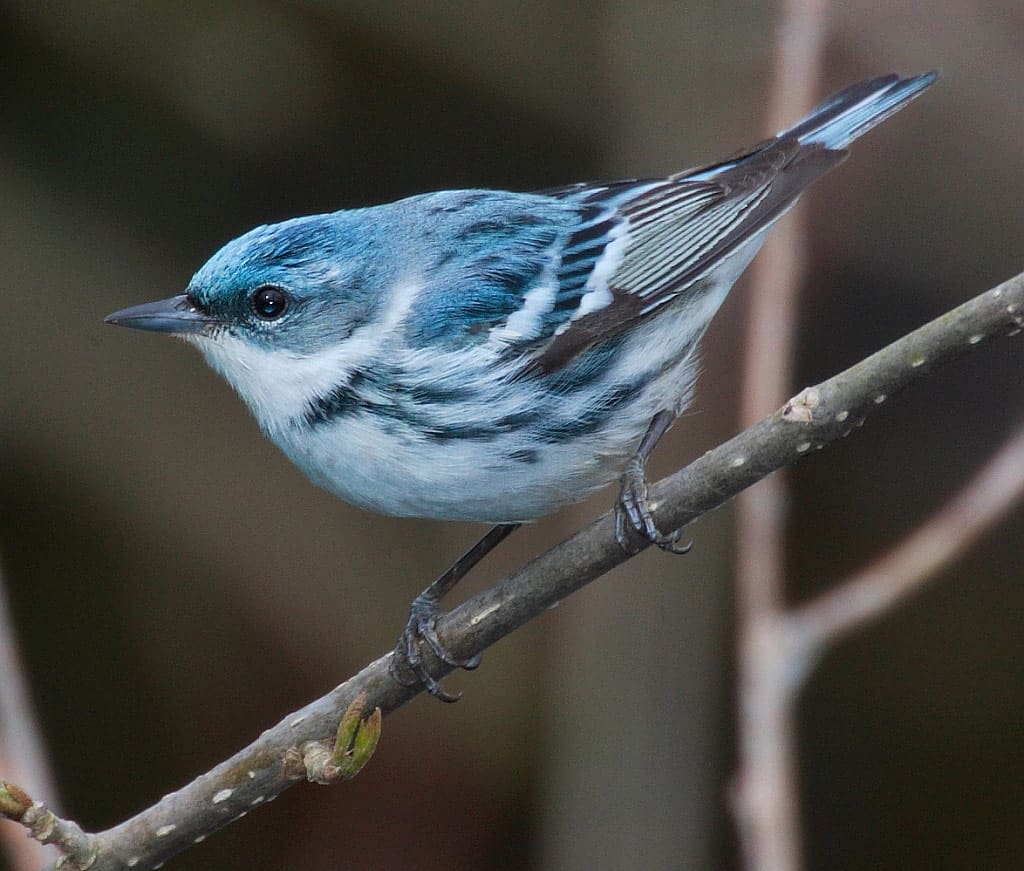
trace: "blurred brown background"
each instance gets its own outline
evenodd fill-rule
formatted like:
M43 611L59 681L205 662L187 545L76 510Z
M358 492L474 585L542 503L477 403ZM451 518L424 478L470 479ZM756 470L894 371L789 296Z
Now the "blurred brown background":
M0 248L0 552L35 695L68 814L94 830L122 820L220 760L393 645L411 597L481 531L476 527L371 517L315 489L262 438L241 404L185 345L103 326L108 311L178 292L213 249L255 224L451 186L538 188L581 179L665 173L726 154L761 137L777 16L774 5L751 2L272 2L1 3ZM377 757L353 784L328 790L300 785L172 864L195 869L435 869L735 868L736 854L725 789L733 766L730 512L727 508L693 526L694 552L682 560L646 552L489 652L480 671L450 680L467 694L456 707L422 698L387 721ZM922 99L856 145L853 159L810 192L813 268L802 293L800 385L822 379L918 324L1020 270L1024 261L1024 12L1019 0L852 2L835 4L821 96L860 77L941 67L944 78ZM810 868L1019 869L1024 846L1024 513L1019 511L924 593L834 652L815 677L800 708L801 774ZM1022 417L1021 338L996 342L890 403L852 438L806 461L792 473L791 586L795 599L830 584L893 543L952 493ZM667 472L733 433L745 292L742 281L710 331L697 403L659 450L654 472ZM612 491L515 535L465 586L476 589L611 505Z

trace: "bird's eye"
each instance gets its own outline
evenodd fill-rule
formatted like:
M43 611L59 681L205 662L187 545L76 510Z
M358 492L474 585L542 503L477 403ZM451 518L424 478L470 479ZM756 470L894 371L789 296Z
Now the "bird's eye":
M267 285L257 288L251 295L251 305L254 312L258 317L264 320L275 320L281 317L287 308L288 298L284 290L272 285Z

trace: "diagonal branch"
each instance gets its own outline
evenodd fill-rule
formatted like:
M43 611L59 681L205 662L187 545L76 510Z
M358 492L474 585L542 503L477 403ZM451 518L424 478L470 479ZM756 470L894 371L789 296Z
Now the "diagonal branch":
M1023 274L967 302L816 387L805 389L785 407L651 488L651 503L659 528L676 528L719 506L762 477L849 433L888 397L942 365L976 348L985 339L1019 332L1024 322L1024 278ZM269 729L248 747L138 815L113 828L90 837L93 871L130 867L154 867L272 798L307 775L301 760L312 747L335 735L339 721L359 693L365 693L367 711L379 706L385 715L408 702L419 691L399 684L388 675L389 653L373 662L343 684ZM479 653L581 587L628 558L616 542L611 512L439 619L437 628L444 644L458 658ZM448 670L435 662L431 672L440 678Z
M880 615L897 602L919 589L927 580L961 554L1004 515L1024 492L1024 429L1023 425L960 493L892 551L834 588L790 612L786 618L794 635L797 656L814 660L829 646L863 624Z

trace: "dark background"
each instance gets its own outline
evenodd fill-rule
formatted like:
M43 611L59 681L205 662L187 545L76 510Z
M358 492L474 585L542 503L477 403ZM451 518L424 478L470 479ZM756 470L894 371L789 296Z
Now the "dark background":
M324 692L393 645L411 597L477 535L479 527L371 517L315 489L263 439L242 405L184 344L105 327L110 310L180 292L193 271L223 242L256 224L457 185L533 189L581 179L665 173L721 156L762 137L778 9L756 2L174 3L0 4L0 293L0 557L66 812L92 830L119 822L229 755L294 708ZM354 783L330 790L300 785L167 867L222 868L735 868L736 853L726 794L733 763L731 509L694 525L695 551L683 560L646 552L490 651L478 673L451 679L466 695L456 707L421 698L386 722L378 755ZM875 73L943 68L943 78L926 96L856 145L854 157L809 194L813 261L802 292L798 386L821 379L1021 268L1024 233L1024 13L1018 0L955 2L853 0L834 7L820 95ZM804 694L798 731L809 868L1018 869L1024 845L1023 513L1019 510L924 592L834 651ZM827 586L891 546L958 488L1022 418L1020 338L996 342L892 401L850 439L802 463L792 474L789 583L795 600ZM697 403L658 452L655 473L667 472L733 433L746 289L742 281L709 332ZM608 507L612 490L519 533L466 584L474 590Z

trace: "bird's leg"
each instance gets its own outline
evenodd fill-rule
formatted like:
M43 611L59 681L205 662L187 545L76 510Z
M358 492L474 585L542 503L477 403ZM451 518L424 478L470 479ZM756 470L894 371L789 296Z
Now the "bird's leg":
M663 409L654 416L636 451L620 477L621 486L619 500L615 507L616 539L626 553L633 553L637 550L629 541L626 524L663 550L678 554L686 553L693 547L691 543L679 545L680 529L669 535L664 535L658 530L647 504L648 488L646 477L646 464L656 445L675 420L674 411Z
M464 659L454 657L444 646L436 633L436 619L440 611L440 600L489 552L522 524L506 523L495 526L412 601L409 619L398 641L390 666L391 675L407 686L411 684L402 673L404 665L416 677L414 682L421 683L430 694L445 702L456 702L461 695L452 695L444 691L439 682L426 671L420 648L420 641L426 642L437 658L454 668L475 669L480 663L480 655Z

